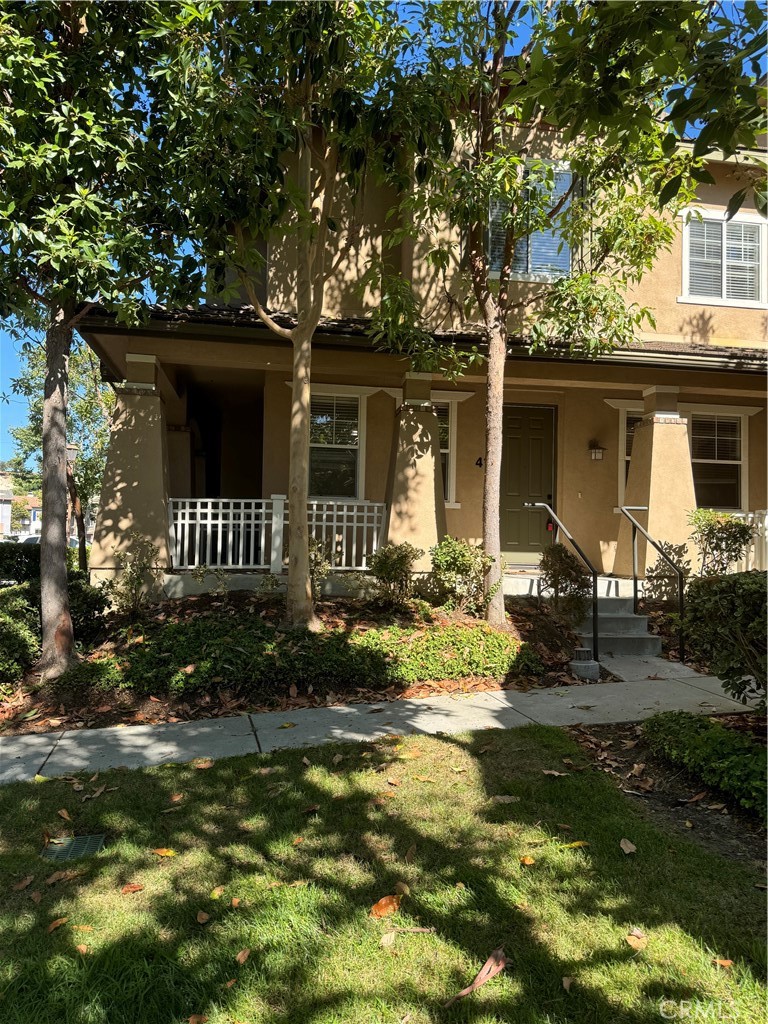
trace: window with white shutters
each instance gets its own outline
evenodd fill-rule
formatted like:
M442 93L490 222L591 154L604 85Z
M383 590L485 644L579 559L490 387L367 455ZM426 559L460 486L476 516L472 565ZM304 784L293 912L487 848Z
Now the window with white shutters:
M444 497L446 501L451 501L450 491L451 454L451 407L449 403L444 403L433 403L434 410L438 421L440 452L444 489Z
M715 219L691 219L685 228L687 252L686 297L748 303L765 302L765 227L757 221L736 220L726 221L721 217Z
M571 269L571 249L556 229L546 229L531 232L518 239L515 245L512 263L512 277L553 279L567 276ZM501 201L492 201L490 210L488 246L489 264L492 273L498 274L502 270L507 226L505 222L509 205ZM553 188L548 200L552 209L571 187L572 175L570 171L555 171Z
M353 498L357 496L359 441L359 401L357 397L321 396L311 398L309 492L312 497L342 497Z

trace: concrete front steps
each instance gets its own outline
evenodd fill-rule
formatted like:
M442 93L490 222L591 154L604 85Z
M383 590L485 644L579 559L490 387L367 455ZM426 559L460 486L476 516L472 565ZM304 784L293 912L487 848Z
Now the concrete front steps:
M605 655L618 656L660 656L662 649L661 637L648 634L648 616L633 614L633 599L626 597L600 597L598 601L598 624L599 658ZM584 647L593 648L592 618L590 614L577 632Z

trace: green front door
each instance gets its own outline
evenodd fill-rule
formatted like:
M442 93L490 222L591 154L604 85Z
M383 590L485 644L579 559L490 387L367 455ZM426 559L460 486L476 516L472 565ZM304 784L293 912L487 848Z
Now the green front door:
M504 428L502 462L501 505L501 546L505 562L520 564L536 564L542 551L552 542L553 533L547 529L548 519L546 512L523 508L525 502L546 502L552 506L554 489L554 409L549 407L519 406L506 406L504 410Z

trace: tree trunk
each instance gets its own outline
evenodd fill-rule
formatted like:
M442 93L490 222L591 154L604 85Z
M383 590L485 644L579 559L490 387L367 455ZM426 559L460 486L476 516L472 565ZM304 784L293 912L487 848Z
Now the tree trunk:
M46 334L46 354L47 370L44 393L42 429L42 478L41 585L42 652L38 667L44 680L57 678L65 672L75 657L73 632L69 606L67 583L67 492L66 427L68 392L68 363L72 340L71 318L65 310L59 309Z
M287 599L287 610L290 624L314 630L321 626L314 613L309 566L308 494L310 422L310 387L312 334L298 326L294 333L291 424L290 429L288 502L289 506L289 557Z
M483 502L483 545L485 550L494 560L487 579L488 590L496 589L487 607L486 614L487 621L494 626L503 626L506 620L503 595L500 526L500 497L503 433L504 377L506 353L506 329L498 322L488 330L487 390L486 401L486 445Z
M68 462L67 467L67 483L72 511L76 524L78 536L78 567L81 572L86 573L87 569L86 534L82 504L77 489L72 468Z

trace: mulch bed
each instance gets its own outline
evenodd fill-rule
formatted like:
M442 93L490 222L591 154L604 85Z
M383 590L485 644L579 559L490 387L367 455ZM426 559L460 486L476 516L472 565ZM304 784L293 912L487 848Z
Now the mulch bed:
M740 808L725 796L704 786L684 770L666 763L651 754L644 740L641 723L596 726L574 726L568 730L595 765L609 775L623 792L629 795L655 823L678 833L683 833L700 845L732 859L747 860L762 868L766 857L766 830L755 816ZM730 728L749 733L764 742L766 718L746 712L738 715L717 716L717 721Z
M539 607L534 599L521 598L508 601L509 632L532 645L541 657L547 671L539 677L439 680L387 687L382 690L363 688L323 694L299 693L295 685L287 692L260 699L223 686L214 692L161 697L138 695L129 690L104 692L68 691L62 684L54 689L40 688L39 677L31 672L11 699L0 703L0 736L66 730L181 722L230 716L248 712L285 711L298 709L503 690L523 691L584 683L566 670L577 639L550 612L547 606ZM334 600L318 603L317 612L326 628L378 628L388 625L418 625L422 620L406 612L378 611L358 601ZM165 602L150 617L156 623L187 621L192 617L227 614L254 602L253 594L235 591L226 598L204 595ZM262 600L261 617L277 625L284 613L281 600ZM437 622L471 621L465 615L435 612ZM89 655L118 650L120 646L108 640Z

